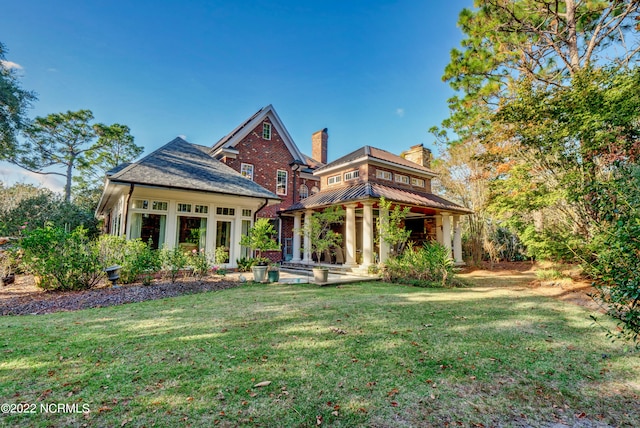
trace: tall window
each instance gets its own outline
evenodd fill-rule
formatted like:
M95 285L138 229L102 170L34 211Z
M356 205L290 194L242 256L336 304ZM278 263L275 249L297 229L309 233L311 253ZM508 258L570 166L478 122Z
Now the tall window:
M263 123L263 136L262 134L263 139L267 140L271 140L271 124L269 123Z
M277 172L276 189L276 194L282 195L286 195L287 193L287 183L288 175L287 171L282 170L278 170Z
M254 166L251 164L241 163L241 169L240 173L245 177L251 180L253 180L254 176Z
M303 183L300 187L299 191L300 199L306 199L309 195L309 191L308 187L304 184Z

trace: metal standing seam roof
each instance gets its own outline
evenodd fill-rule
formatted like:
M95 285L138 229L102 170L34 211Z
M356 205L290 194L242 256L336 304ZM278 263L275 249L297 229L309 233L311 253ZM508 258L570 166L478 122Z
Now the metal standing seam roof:
M469 214L473 211L431 193L418 192L387 186L377 183L366 182L333 190L321 191L287 208L286 211L294 211L308 209L319 208L335 204L362 201L369 199L379 199L381 196L390 201L427 208Z
M209 147L198 146L190 143L178 137L139 161L110 171L108 177L111 182L117 182L139 184L178 189L210 192L279 200L278 196L254 182L246 178L228 166L208 155Z

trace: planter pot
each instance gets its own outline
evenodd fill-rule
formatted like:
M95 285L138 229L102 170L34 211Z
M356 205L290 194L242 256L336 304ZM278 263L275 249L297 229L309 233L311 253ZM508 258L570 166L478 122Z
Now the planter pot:
M278 282L279 280L279 271L268 271L267 274L269 282Z
M255 283L256 282L263 282L267 279L266 278L268 266L253 266L252 269L253 274Z
M327 282L328 278L328 269L324 268L313 268L314 282L316 283L323 284Z

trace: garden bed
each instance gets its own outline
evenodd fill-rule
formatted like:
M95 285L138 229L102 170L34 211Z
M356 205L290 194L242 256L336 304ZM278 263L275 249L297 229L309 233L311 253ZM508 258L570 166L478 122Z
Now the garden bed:
M239 286L239 282L220 277L212 277L199 280L192 278L185 278L174 283L164 280L154 280L150 285L146 286L140 284L122 285L114 288L107 282L94 289L81 291L53 292L44 291L36 287L32 275L16 275L15 283L0 287L0 315L14 315L43 314L64 311L72 311L84 309L111 306L159 299L187 294L221 290Z

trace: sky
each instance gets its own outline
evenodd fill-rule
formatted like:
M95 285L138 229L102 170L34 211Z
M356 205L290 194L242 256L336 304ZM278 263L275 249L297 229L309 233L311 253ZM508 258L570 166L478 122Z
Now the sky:
M136 144L144 147L146 155L180 135L191 143L210 146L264 106L272 104L299 148L306 154L311 154L311 134L328 127L328 161L333 160L367 144L397 154L419 143L437 152L434 139L428 131L448 116L447 100L454 94L442 77L451 49L458 47L463 36L456 24L461 9L472 6L472 0L367 0L290 0L186 0L86 1L14 0L3 3L0 19L0 40L7 49L6 59L17 68L22 88L36 92L38 99L28 113L32 117L83 109L92 110L97 123L129 125ZM38 182L59 192L63 179L50 176L33 177L16 167L0 162L0 182Z

